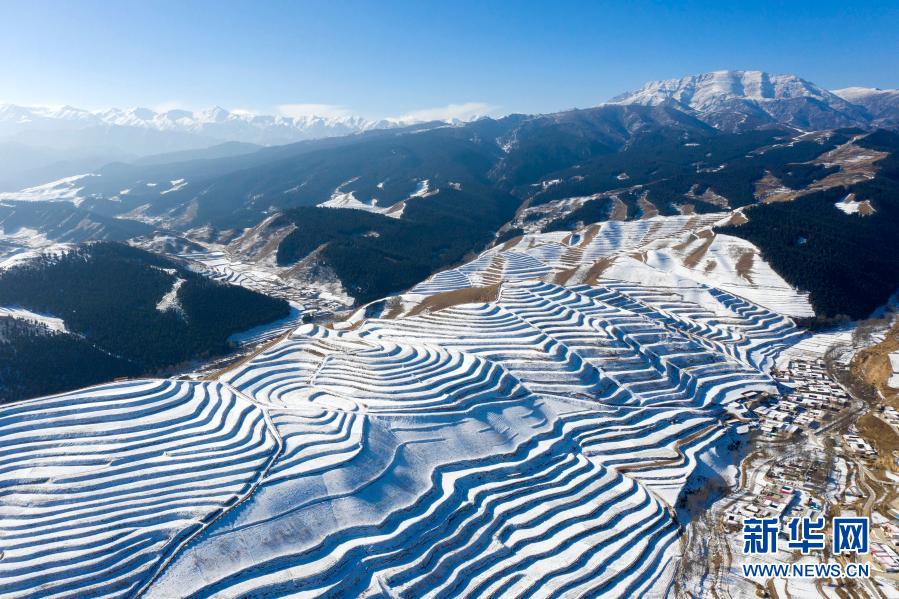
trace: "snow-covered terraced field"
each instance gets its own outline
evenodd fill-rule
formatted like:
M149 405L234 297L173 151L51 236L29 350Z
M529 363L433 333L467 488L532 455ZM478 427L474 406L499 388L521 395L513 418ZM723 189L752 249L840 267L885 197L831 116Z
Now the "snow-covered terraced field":
M50 398L34 400L0 408L0 597L64 596L75 597L131 596L174 549L248 494L276 454L277 443L261 409L220 384L154 380L116 383Z
M150 587L150 595L163 597L179 591L199 596L591 596L633 596L648 592L664 593L679 530L672 509L703 455L734 439L728 406L747 390L774 390L772 381L758 366L799 335L789 320L722 292L711 297L734 315L729 320L684 299L674 290L648 290L635 285L566 287L534 281L505 283L496 302L467 304L408 318L366 321L354 330L338 331L310 324L222 378L226 383L270 411L285 448L252 501L197 537Z
M650 221L530 238L433 277L405 298L428 298L473 286L496 288L490 299L453 303L392 318L357 320L338 329L308 324L212 381L126 381L0 409L0 438L4 448L0 478L0 593L12 596L283 597L612 597L663 596L670 590L680 531L679 500L699 475L732 449L745 414L737 400L749 391L777 392L768 370L780 352L804 336L789 319L724 288L683 276L651 284L619 277L586 284L553 282L562 271L587 270L612 252L636 253L683 244L697 223Z
M267 272L251 264L233 260L223 252L211 252L196 252L181 254L180 257L188 261L196 269L212 279L281 297L291 290L276 274Z
M288 277L281 276L286 269L275 266L252 263L238 259L223 251L211 251L182 253L177 256L185 261L189 268L214 280L244 287L257 292L287 300L302 308L317 309L335 309L352 303L352 299L341 292L333 293L319 286L300 283Z
M727 291L782 314L799 317L814 316L806 294L796 291L764 262L755 246L739 238L714 234L710 227L730 219L728 212L690 216L658 217L637 221L607 221L572 233L558 232L526 235L513 244L504 244L488 250L472 261L458 268L438 273L415 287L408 294L414 299L473 286L490 286L502 280L523 280L535 278L566 283L593 282L599 277L633 282L648 286L678 286L699 284Z

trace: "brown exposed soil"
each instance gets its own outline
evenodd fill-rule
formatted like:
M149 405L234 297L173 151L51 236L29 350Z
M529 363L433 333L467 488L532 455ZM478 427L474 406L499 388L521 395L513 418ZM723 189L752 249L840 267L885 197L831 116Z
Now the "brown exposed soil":
M517 245L523 238L523 236L517 236L505 242L500 249L500 251L505 251Z
M672 249L676 251L683 251L692 243L698 239L698 238L694 233L690 233L685 240L680 243L673 245Z
M627 205L623 202L617 197L613 197L613 207L608 220L626 221L628 214Z
M604 272L615 262L616 257L612 256L602 258L595 262L591 268L589 269L584 278L584 283L590 285L596 285Z
M382 318L389 319L393 319L398 317L401 313L403 309L402 299L398 296L395 296L389 300L386 309L386 311Z
M394 205L385 212L387 215L396 213L404 210L405 206L405 201L401 201Z
M859 214L862 216L869 216L875 213L875 210L869 200L864 200L859 203Z
M641 219L648 219L659 215L657 207L651 202L647 198L645 194L644 196L640 197L638 201L638 205L641 210Z
M859 146L852 142L848 142L824 154L813 162L820 164L834 164L839 166L840 170L818 181L812 183L807 189L811 191L854 184L872 178L876 173L877 167L873 164L886 157L888 153L873 150Z
M756 199L763 203L768 203L793 200L796 195L797 191L787 187L776 177L770 171L766 171L765 175L755 183L755 195Z
M728 200L724 197L716 193L709 187L704 190L702 194L697 195L696 192L697 185L695 185L684 195L688 198L701 201L724 208L729 208L730 206Z
M885 401L884 403L899 409L899 391L890 387L887 383L892 374L892 367L888 357L890 353L899 351L899 320L892 327L882 342L857 353L852 362L850 367L852 374L876 388Z
M852 185L873 178L877 169L874 163L886 157L887 153L868 149L854 144L852 140L822 155L810 163L839 166L839 170L799 190L795 190L784 187L780 181L768 173L756 183L756 198L765 203L771 202L790 201L798 197L811 193L832 188Z
M872 413L868 413L861 417L857 422L858 429L861 436L873 442L875 448L881 456L889 456L894 451L899 449L899 436L889 424Z
M471 287L445 292L428 297L410 311L407 316L415 316L424 312L431 312L462 304L494 302L498 300L501 284L495 284L484 287Z
M696 268L707 252L714 240L715 236L713 232L708 228L697 233L697 237L703 239L703 242L686 257L683 262L685 266L691 269Z
M583 237L578 247L586 247L596 236L600 231L602 227L601 224L593 224L586 228L583 232Z
M569 269L563 270L557 273L554 277L553 282L558 285L565 285L577 271L579 267L574 267Z
M753 283L751 275L754 263L755 252L749 249L745 249L740 255L736 262L735 266L737 274L751 284Z
M648 240L652 240L653 238L659 231L662 227L663 223L661 221L653 222L647 231L644 239Z

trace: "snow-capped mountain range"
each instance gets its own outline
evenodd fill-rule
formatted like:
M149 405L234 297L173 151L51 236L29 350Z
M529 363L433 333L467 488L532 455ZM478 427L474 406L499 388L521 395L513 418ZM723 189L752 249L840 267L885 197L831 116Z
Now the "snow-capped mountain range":
M894 128L899 127L899 90L884 90L876 88L856 87L849 87L833 91L834 94L851 103L864 107L874 119L872 124L876 126Z
M145 156L200 150L228 142L237 142L259 146L281 145L305 140L354 134L372 129L394 127L406 124L398 120L370 120L356 116L287 116L259 115L241 111L229 111L219 107L198 111L174 110L159 112L146 108L112 109L92 111L66 106L60 108L34 107L0 104L0 191L9 191L95 169L111 162L129 162Z
M641 89L613 97L606 104L636 104L653 106L669 102L697 113L705 120L731 128L748 128L766 120L822 129L834 121L838 125L870 125L874 119L894 119L899 107L899 90L853 87L829 91L795 75L775 75L760 71L725 70L647 83ZM122 109L86 110L69 106L57 107L28 107L0 103L0 140L15 140L26 143L45 134L78 131L99 127L105 129L121 127L138 131L180 135L194 138L194 143L176 143L158 150L187 149L180 146L207 147L212 143L233 141L263 145L276 145L317 138L343 135L410 124L396 119L372 120L353 115L327 116L309 115L299 116L263 115L237 110L230 111L217 106L199 111L179 110L158 111L140 107Z
M157 111L145 108L86 110L68 106L53 108L0 104L0 193L13 191L97 169L112 162L130 162L148 155L163 161L178 161L254 151L255 146L281 145L311 139L348 135L373 130L407 125L419 122L396 119L371 120L354 115L308 115L300 116L262 115L217 107L196 111L179 110ZM785 125L808 131L847 127L876 128L899 128L899 91L856 87L829 91L795 75L775 75L759 71L728 70L647 83L641 89L612 98L606 105L669 105L721 130L734 132L775 125ZM243 147L211 148L227 142L239 142Z
M856 126L860 127L883 126L899 122L899 92L859 88L849 88L832 92L794 75L776 75L758 71L725 70L648 83L638 90L620 95L610 100L606 104L628 105L633 104L652 106L671 103L722 130L736 131L772 124L784 124L807 130L815 130ZM872 110L877 105L880 109Z
M146 108L111 109L92 111L66 106L59 108L31 107L3 104L0 108L0 137L20 136L30 131L59 131L97 127L121 127L196 135L221 141L237 141L262 145L276 145L308 139L355 133L375 128L383 128L398 125L395 120L370 120L355 116L323 116L311 115L298 117L262 115L241 111L229 111L218 106L201 111L173 110L159 112Z

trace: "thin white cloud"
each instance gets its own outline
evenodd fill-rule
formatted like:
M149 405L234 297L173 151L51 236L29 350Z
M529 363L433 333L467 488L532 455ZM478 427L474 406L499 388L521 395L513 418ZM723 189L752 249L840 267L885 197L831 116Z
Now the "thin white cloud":
M388 120L401 122L456 121L469 121L481 117L486 116L495 111L497 107L481 102L468 102L460 104L450 104L446 106L415 110L399 116L389 118Z
M299 118L311 116L316 116L328 118L338 118L350 116L352 113L346 108L342 106L329 104L302 103L298 104L283 104L276 107L281 116L286 116L295 118Z

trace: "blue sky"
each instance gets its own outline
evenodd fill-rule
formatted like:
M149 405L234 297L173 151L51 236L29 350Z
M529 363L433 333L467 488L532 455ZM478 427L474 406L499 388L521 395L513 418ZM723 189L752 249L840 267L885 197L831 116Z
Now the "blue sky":
M648 81L725 68L768 70L777 73L795 73L830 89L852 85L899 88L899 2L623 2L507 1L331 2L79 1L61 2L4 0L0 7L0 102L97 108L132 106L202 108L217 105L266 113L307 110L302 105L322 105L319 110L345 111L374 119L430 109L435 115L455 104L459 112L490 109L493 113L543 112L593 105Z

